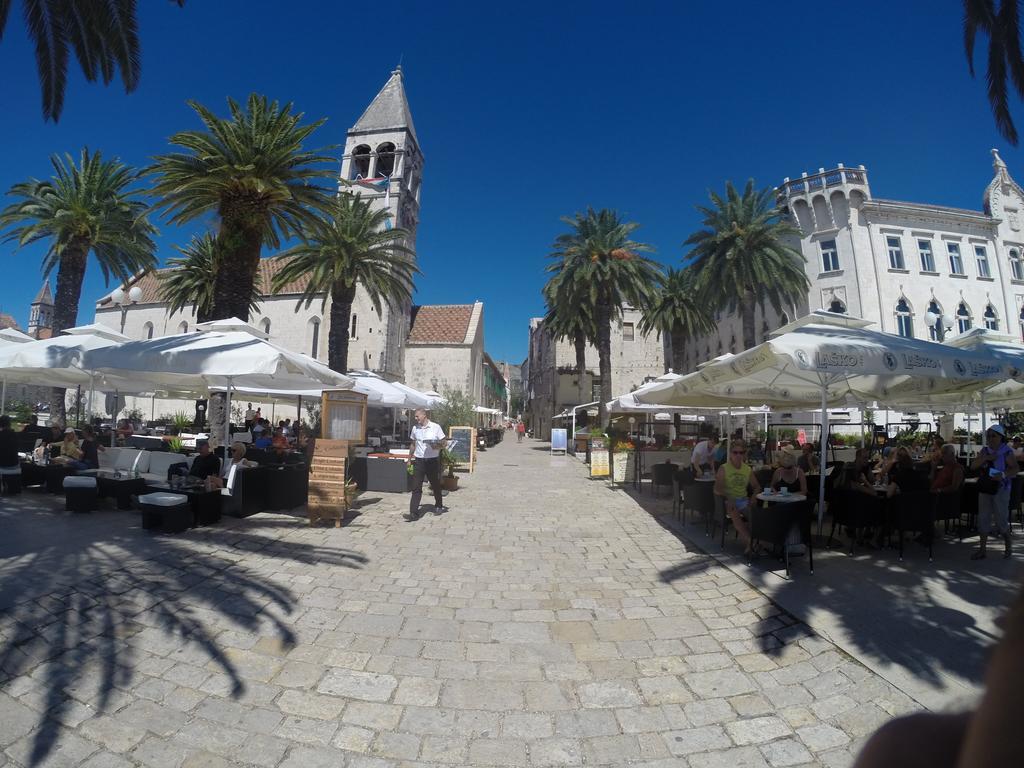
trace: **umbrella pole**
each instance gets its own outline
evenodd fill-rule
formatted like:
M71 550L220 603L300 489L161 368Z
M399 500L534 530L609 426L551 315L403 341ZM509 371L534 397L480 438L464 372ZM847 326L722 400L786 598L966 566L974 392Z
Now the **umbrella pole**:
M76 390L76 426L79 430L81 427L81 385L79 384ZM6 390L6 380L4 383L4 390ZM0 410L2 410L1 406Z
M300 394L297 399L297 410L296 427L301 426L302 420L302 397Z
M111 448L115 447L117 427L117 416L119 409L117 408L119 393L117 389L115 389L115 395L113 403L112 425L111 438Z
M92 418L93 408L93 397L95 389L95 378L94 374L90 374L90 388L87 406L87 419Z
M827 388L823 383L821 393L821 432L819 466L819 496L818 519L818 534L820 538L823 522L823 517L825 505L825 492L827 435L829 416L827 406Z
M230 446L231 426L230 415L232 380L229 376L227 380L225 410L225 464L227 464L228 450Z
M984 388L980 391L981 411L981 441L984 445L985 434L987 430L986 398Z

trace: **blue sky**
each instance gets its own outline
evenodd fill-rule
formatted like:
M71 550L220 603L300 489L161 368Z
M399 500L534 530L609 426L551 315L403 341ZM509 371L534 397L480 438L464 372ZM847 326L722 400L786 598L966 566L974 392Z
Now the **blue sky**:
M294 104L312 118L329 118L315 136L317 146L339 143L402 57L411 107L426 161L418 248L421 267L417 303L485 302L486 347L495 358L525 357L528 318L543 312L540 292L551 242L563 227L558 218L589 206L615 208L642 225L637 237L657 247L656 259L678 266L684 254L681 244L700 223L693 207L705 201L708 189L754 177L761 187L838 163L867 166L874 196L978 208L991 174L989 147L999 147L1011 171L1024 181L1024 155L997 136L985 97L984 79L970 79L962 50L959 1L828 3L519 2L514 4L393 2L372 7L350 3L259 0L189 0L184 9L152 0L139 4L144 69L139 90L127 96L119 86L87 85L73 68L63 117L58 125L43 123L33 55L16 4L0 47L4 89L0 136L0 191L31 176L49 175L48 155L89 146L137 165L165 149L168 135L198 125L185 100L194 99L223 112L225 96L243 98L252 90ZM23 326L41 281L39 249L19 252L0 244L0 310L14 315ZM92 321L92 302L105 291L98 269L90 263L78 322ZM193 231L163 224L159 256L164 261ZM1014 115L1024 124L1024 110L1015 102Z

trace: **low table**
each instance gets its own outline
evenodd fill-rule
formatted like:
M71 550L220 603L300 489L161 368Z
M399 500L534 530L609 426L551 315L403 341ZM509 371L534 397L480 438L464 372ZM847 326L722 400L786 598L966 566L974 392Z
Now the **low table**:
M129 510L133 509L131 497L145 492L146 486L145 481L141 478L135 478L108 471L101 470L94 473L97 483L97 493L100 498L111 497L115 498L117 510Z
M220 489L208 490L203 486L173 487L167 483L147 483L146 489L182 495L187 496L193 515L193 527L212 524L218 522L221 518L221 511L222 495Z

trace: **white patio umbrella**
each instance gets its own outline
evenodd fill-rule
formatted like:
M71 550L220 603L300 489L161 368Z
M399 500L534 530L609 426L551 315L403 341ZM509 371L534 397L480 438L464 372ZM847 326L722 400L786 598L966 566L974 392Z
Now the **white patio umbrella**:
M0 344L13 343L22 343L35 340L32 337L14 328L5 328L0 330Z
M63 387L89 386L91 391L98 388L102 391L118 390L132 392L144 391L145 388L115 375L101 375L82 366L82 359L88 351L118 346L118 342L106 337L88 333L77 333L72 335L60 335L52 338L0 345L0 374L3 382L0 409L5 406L6 384L11 383L25 383Z
M381 406L405 409L421 407L428 407L429 399L413 389L397 383L389 382L373 372L362 370L350 371L348 375L352 377L355 390L367 395L374 401Z
M397 381L390 383L400 390L407 393L412 397L422 399L424 403L415 407L422 407L430 409L442 404L445 402L444 398L436 392L430 391L420 391L405 384Z
M231 393L236 386L267 392L301 392L316 388L352 388L353 380L304 355L295 353L245 332L204 332L163 337L126 343L115 347L94 349L84 354L83 367L122 377L129 377L154 389L208 393L211 387L225 387L227 391L227 406L229 414ZM225 424L225 445L230 441L230 419Z
M653 404L742 406L817 407L822 411L822 435L828 434L828 405L879 400L895 404L938 393L970 392L1010 377L1009 367L987 355L930 342L896 336L868 329L869 321L817 311L780 329L770 340L738 354L701 367L697 372L641 393L637 400ZM824 472L819 486L819 524L824 507ZM821 442L821 466L825 467L825 439Z
M216 320L199 323L195 326L198 331L207 332L244 332L262 339L268 339L268 334L258 328L239 318L235 317L224 319Z

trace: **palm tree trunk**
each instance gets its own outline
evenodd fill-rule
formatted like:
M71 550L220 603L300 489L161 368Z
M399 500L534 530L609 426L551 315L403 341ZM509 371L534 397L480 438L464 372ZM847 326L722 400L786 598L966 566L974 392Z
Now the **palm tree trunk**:
M231 221L231 217L222 210L222 222L218 237L219 258L216 267L214 304L205 320L215 320L236 317L244 321L249 320L249 300L258 270L262 243L262 235L259 230L239 226ZM208 428L212 446L218 445L230 418L226 405L226 396L222 393L213 393L209 399L208 410L209 424Z
M742 324L742 332L744 349L749 349L756 345L755 316L756 302L754 289L750 286L746 286L743 291L742 297L740 300L740 308Z
M595 314L597 337L597 346L599 357L600 389L599 414L600 423L603 430L608 430L608 417L607 403L612 399L611 362L610 340L611 334L611 308L606 298L602 296L597 303Z
M210 319L215 320L236 317L244 321L249 320L249 300L252 295L252 289L259 267L263 234L257 229L238 226L224 217L218 237L218 245L221 254L216 269L214 302Z
M80 239L70 242L61 257L58 269L52 326L52 335L57 336L60 332L77 324L78 309L87 261L89 242ZM66 426L66 389L54 387L51 391L49 425Z
M576 332L573 339L576 357L576 364L578 384L578 401L577 405L582 405L590 400L586 395L586 336L581 330Z
M355 283L349 286L340 281L333 285L331 291L332 303L330 313L330 325L328 341L328 364L331 369L340 373L347 373L347 362L349 343L349 332L351 321L351 310L356 291Z
M685 335L680 328L677 327L672 329L670 336L671 358L671 367L674 373L679 374L683 374L685 370L684 366L685 344Z

